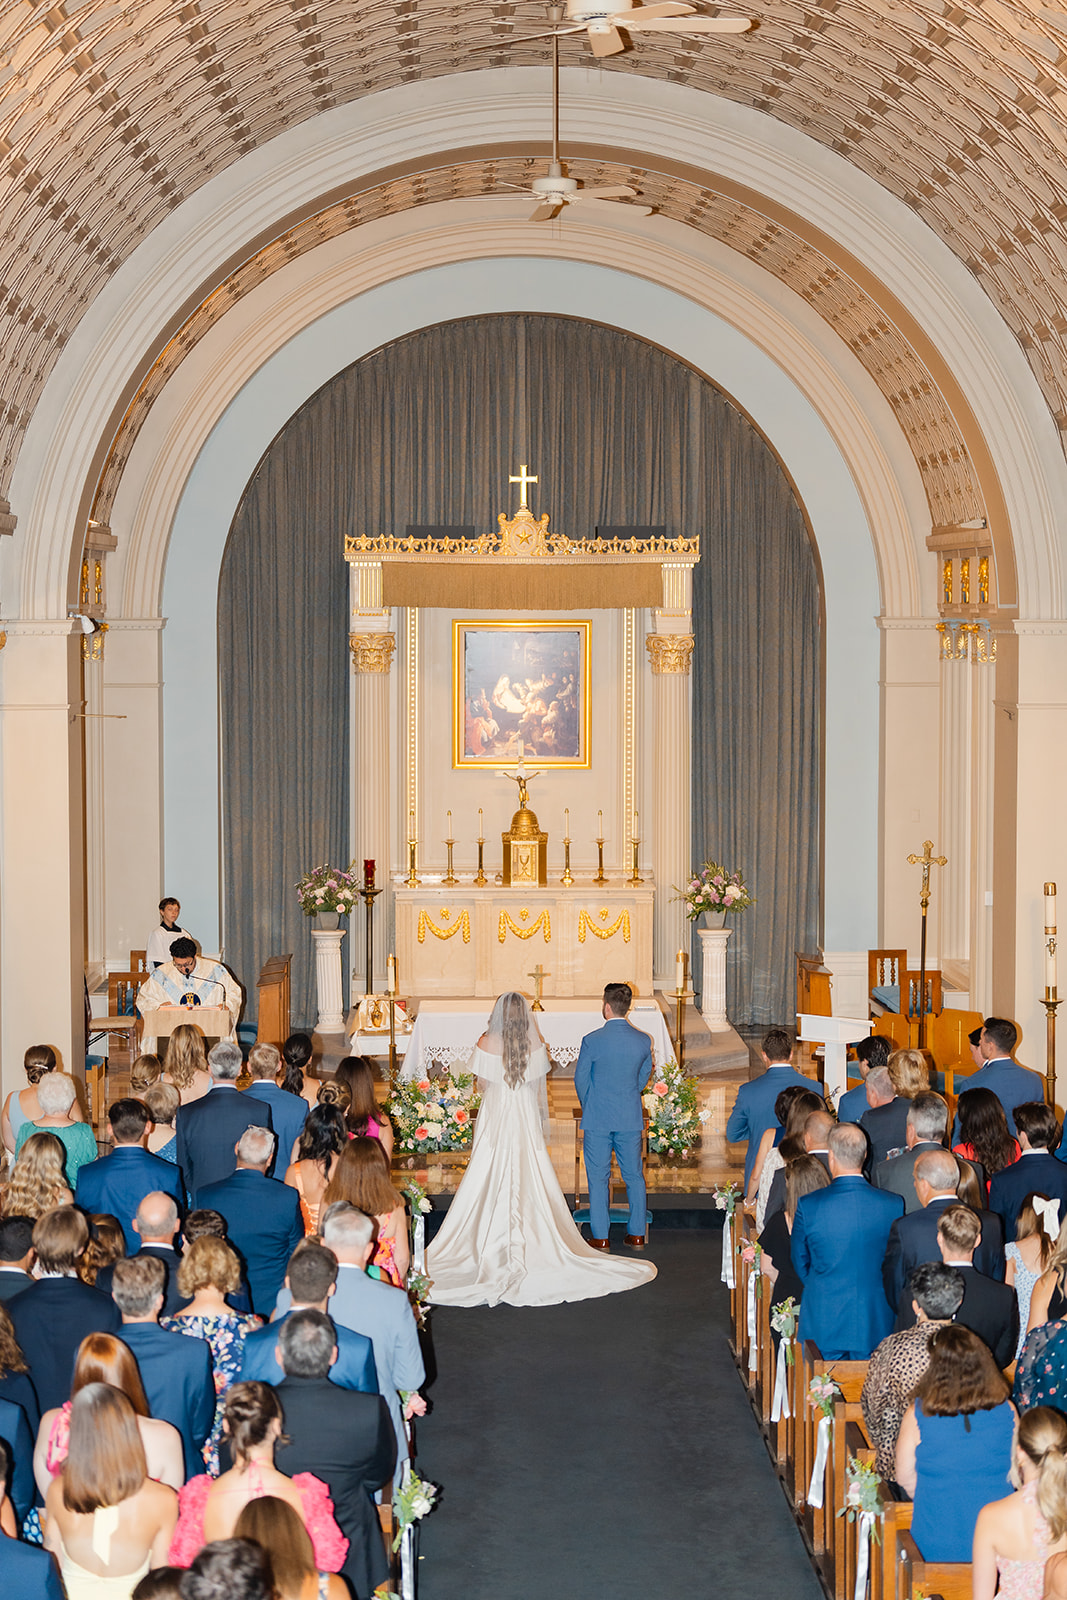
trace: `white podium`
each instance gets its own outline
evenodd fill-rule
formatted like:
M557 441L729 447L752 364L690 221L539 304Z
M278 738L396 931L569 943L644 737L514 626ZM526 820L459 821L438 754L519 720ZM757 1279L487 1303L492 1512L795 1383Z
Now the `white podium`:
M339 928L335 930L312 929L311 934L315 947L318 1012L316 1030L321 1033L343 1033L345 1024L342 977L341 944L346 930Z
M871 1020L807 1014L798 1014L799 1038L807 1042L820 1042L824 1044L824 1081L835 1102L847 1085L847 1046L869 1036L872 1026Z

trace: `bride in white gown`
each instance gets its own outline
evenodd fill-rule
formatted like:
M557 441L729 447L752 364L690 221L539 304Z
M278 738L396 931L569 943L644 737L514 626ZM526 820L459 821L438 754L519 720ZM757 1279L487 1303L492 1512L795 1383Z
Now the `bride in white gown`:
M482 1083L483 1098L477 1117L470 1161L440 1232L427 1250L427 1272L432 1281L432 1304L468 1306L503 1303L536 1306L597 1297L633 1288L656 1277L652 1263L608 1256L592 1249L581 1236L572 1219L545 1145L542 1112L548 1113L544 1083L551 1064L532 1013L523 995L509 992L497 1000L487 1031L478 1042L470 1066Z

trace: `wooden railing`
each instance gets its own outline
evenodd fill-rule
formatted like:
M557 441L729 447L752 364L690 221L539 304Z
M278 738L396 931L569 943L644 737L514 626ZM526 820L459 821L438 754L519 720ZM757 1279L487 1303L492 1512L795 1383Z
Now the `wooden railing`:
M858 1524L845 1516L849 1458L873 1465L875 1453L865 1429L860 1401L867 1362L826 1361L812 1341L794 1343L794 1364L787 1369L788 1415L774 1421L772 1411L777 1359L770 1319L775 1296L769 1279L753 1288L755 1265L745 1260L744 1249L755 1242L754 1220L739 1207L729 1223L736 1282L731 1292L731 1349L785 1493L828 1595L834 1600L855 1600L860 1550ZM919 1594L944 1600L970 1600L971 1564L925 1563L910 1534L912 1503L896 1501L883 1492L876 1536L869 1544L868 1600L917 1600ZM811 1506L807 1500L817 1454L819 1415L806 1396L813 1376L829 1373L842 1393L836 1402L823 1481L823 1506Z

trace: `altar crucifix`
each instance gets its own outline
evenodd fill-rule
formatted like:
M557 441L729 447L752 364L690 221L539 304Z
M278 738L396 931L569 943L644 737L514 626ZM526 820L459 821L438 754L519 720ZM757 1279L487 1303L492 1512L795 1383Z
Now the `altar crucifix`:
M526 975L535 980L536 989L535 998L531 1008L534 1011L544 1011L542 1002L543 984L546 978L552 975L549 971L544 970L540 961L533 970Z
M509 483L518 483L520 487L520 509L528 510L527 491L528 485L538 483L538 476L527 476L527 464L523 463L520 468L520 475L509 475Z
M927 916L930 897L930 867L935 864L943 867L947 865L947 856L932 856L933 842L929 839L924 841L923 854L910 853L906 859L910 865L922 864L923 870L920 896L921 918L919 1021L918 1045L921 1050L926 1045L926 966Z

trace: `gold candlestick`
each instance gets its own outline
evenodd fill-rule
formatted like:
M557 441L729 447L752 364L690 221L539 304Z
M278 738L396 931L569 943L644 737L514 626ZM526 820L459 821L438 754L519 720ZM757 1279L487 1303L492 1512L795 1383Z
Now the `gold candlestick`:
M598 871L596 876L593 881L598 884L603 884L608 881L604 873L603 853L604 841L603 837L599 837L596 841L598 849Z
M635 837L632 840L632 874L628 881L631 885L636 885L644 882L639 872L639 850L640 840Z
M1045 1080L1046 1086L1046 1101L1050 1107L1054 1107L1056 1083L1055 1072L1055 1043L1056 1011L1060 1001L1053 990L1051 994L1047 992L1043 1004L1046 1010L1046 1047L1047 1051Z
M478 851L478 871L473 883L478 886L485 886L488 881L484 873L484 864L483 859L484 841L483 811L480 807L478 811L479 821L479 834L477 839Z
M560 881L563 886L573 886L574 880L570 865L569 808L565 808L565 829L564 838L565 860L564 872Z
M458 879L454 876L453 867L453 855L454 841L450 839L446 841L447 853L447 874L443 880L443 884L447 886L454 886L458 883Z
M417 841L413 838L408 841L409 870L406 882L407 886L412 887L418 886L419 880L416 869L416 859Z

